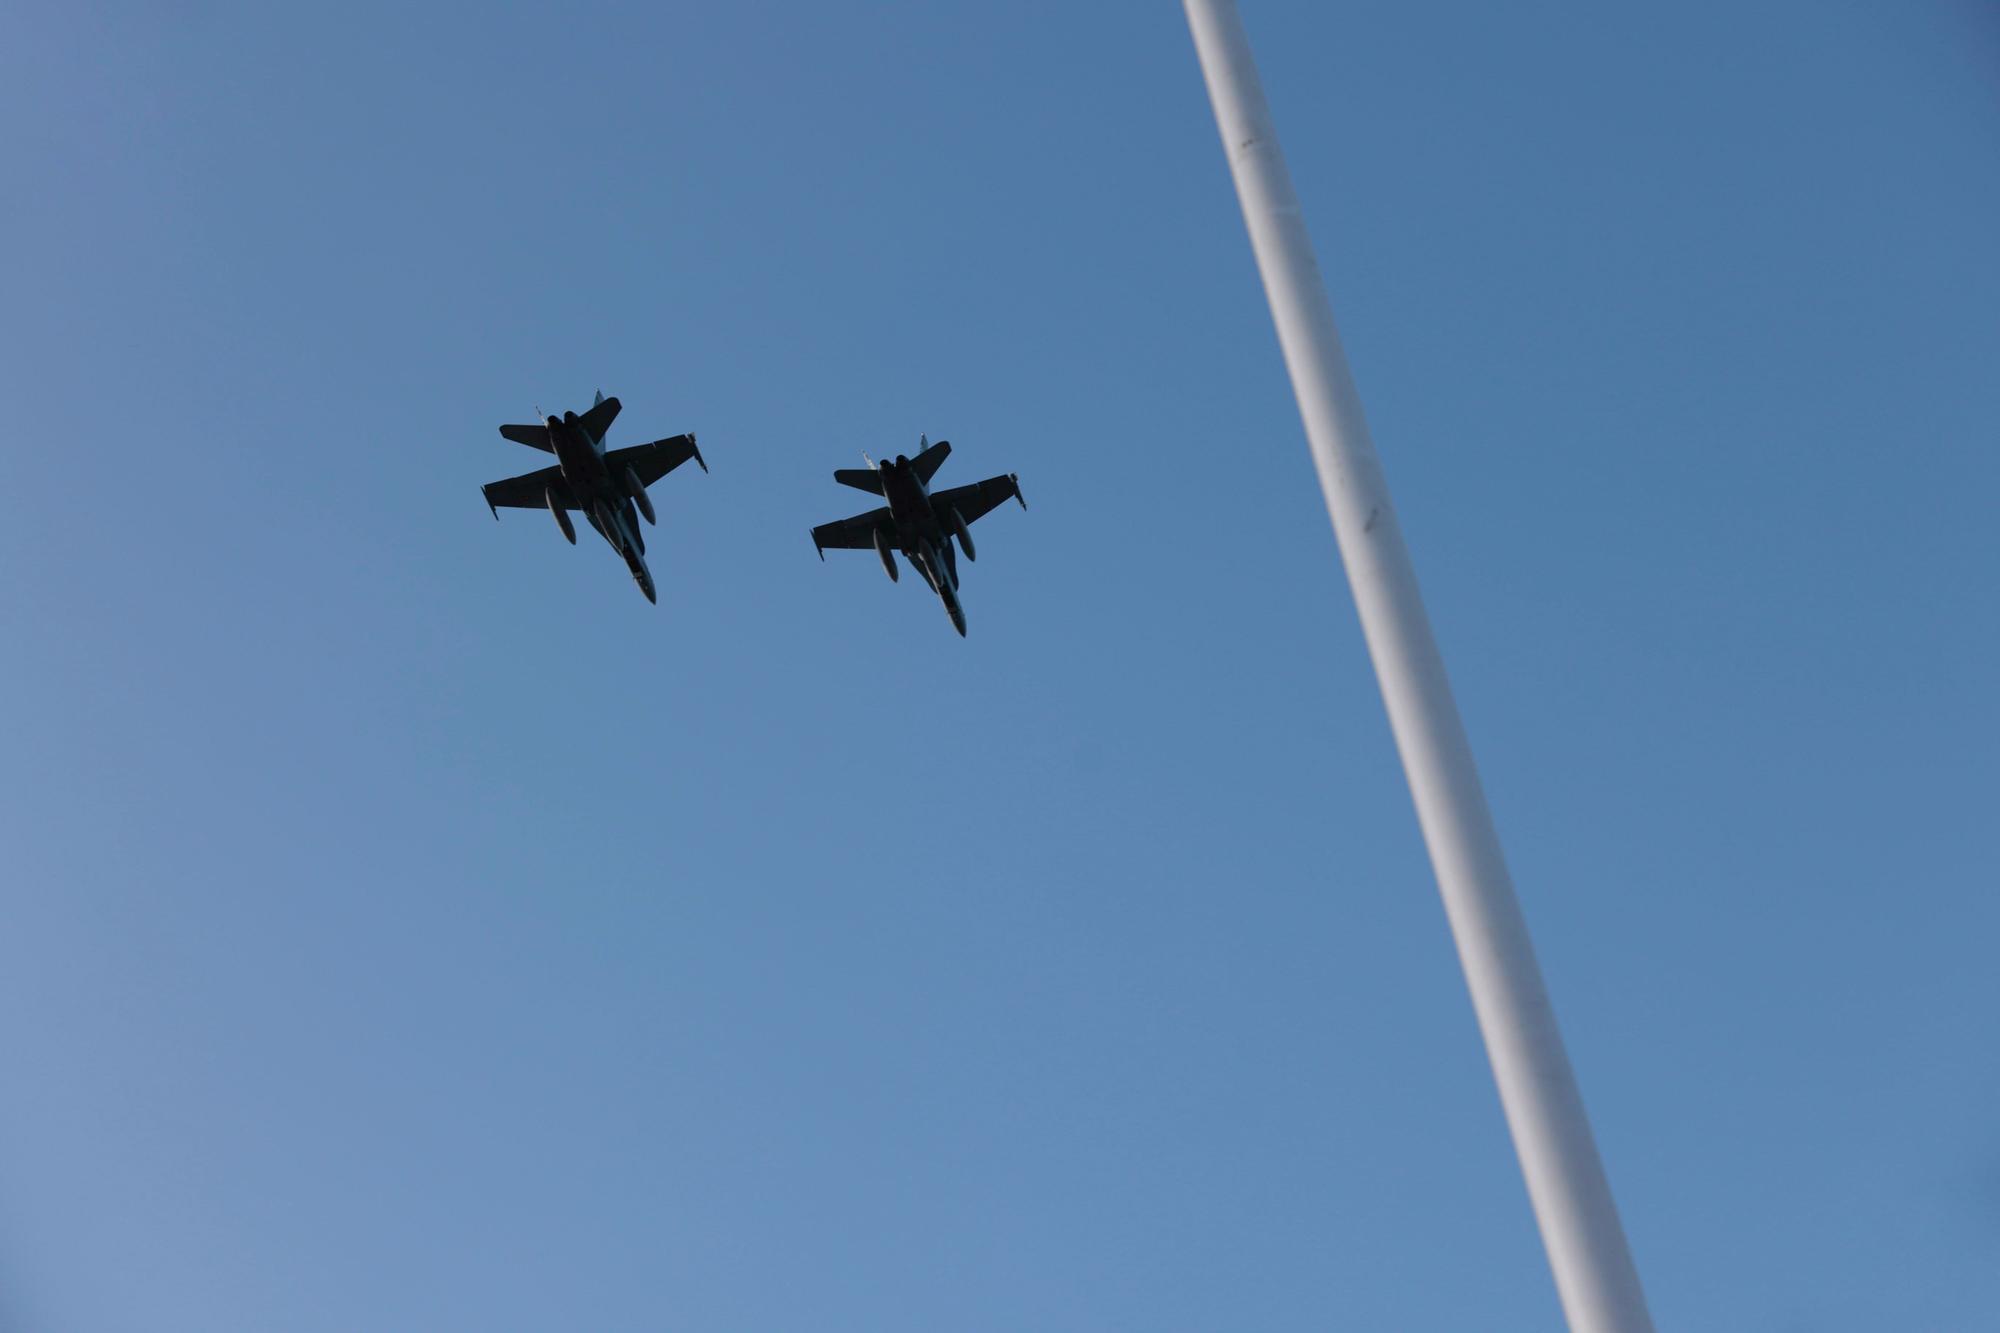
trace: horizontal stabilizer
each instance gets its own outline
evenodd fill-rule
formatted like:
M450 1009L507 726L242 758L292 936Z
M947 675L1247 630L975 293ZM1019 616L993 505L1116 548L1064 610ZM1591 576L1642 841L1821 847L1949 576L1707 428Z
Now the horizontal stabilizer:
M602 446L611 425L621 409L620 401L615 397L605 398L600 393L594 405L579 418L579 423L595 442Z
M926 443L918 455L913 461L914 471L927 486L952 450L949 442L942 440L933 445Z
M884 495L882 478L878 472L872 469L836 469L833 476L837 482L878 495Z
M548 452L554 451L545 425L506 424L500 426L499 430L503 437L511 441Z

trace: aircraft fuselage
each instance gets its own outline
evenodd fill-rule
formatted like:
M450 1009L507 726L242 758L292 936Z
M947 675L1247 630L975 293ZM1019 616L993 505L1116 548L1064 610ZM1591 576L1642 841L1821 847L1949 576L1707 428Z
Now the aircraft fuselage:
M882 489L897 530L898 544L944 603L955 628L963 635L965 631L965 616L957 594L956 563L949 536L935 513L926 483L907 457L900 455L893 461L878 465Z
M931 506L927 486L906 457L900 456L893 462L884 462L878 470L882 478L884 496L906 545L921 537L927 537L935 543L943 534Z
M654 585L644 558L644 547L632 498L624 490L621 478L612 477L605 461L603 442L594 438L575 412L566 412L562 418L548 416L545 423L563 478L588 521L627 563L629 570L649 600L654 598Z

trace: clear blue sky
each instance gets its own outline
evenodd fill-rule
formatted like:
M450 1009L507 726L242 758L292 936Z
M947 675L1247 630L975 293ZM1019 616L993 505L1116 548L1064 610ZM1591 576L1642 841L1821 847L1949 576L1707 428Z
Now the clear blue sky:
M0 15L0 388L12 426L0 545L0 1320L19 1330L1550 1329L1559 1315L1365 658L1180 11L1161 5L133 6L29 0ZM1247 5L1249 28L1654 1309L1665 1329L1813 1331L2000 1328L2000 859L1994 854L2000 376L2000 22L1976 4ZM713 466L660 484L651 608L600 542L568 548L545 515L488 516L477 486L542 462L493 429L604 387L626 403L614 444L695 429ZM983 522L962 642L932 599L855 552L815 561L807 527L861 507L828 473L923 433L955 441L946 483L1017 470L1031 506Z

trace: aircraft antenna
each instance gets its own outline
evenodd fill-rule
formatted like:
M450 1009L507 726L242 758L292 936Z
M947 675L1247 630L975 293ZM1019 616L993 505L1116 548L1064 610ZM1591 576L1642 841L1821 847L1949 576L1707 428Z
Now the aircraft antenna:
M1651 1333L1653 1324L1551 1006L1349 368L1249 45L1233 0L1183 0L1189 24L1330 517L1563 1308L1573 1333Z

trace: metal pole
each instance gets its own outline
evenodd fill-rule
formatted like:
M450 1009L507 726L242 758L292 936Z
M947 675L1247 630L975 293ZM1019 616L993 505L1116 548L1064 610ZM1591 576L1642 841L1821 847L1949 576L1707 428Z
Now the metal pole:
M1328 302L1321 276L1240 19L1232 0L1183 0L1283 353L1392 727L1564 1311L1574 1333L1651 1333L1653 1326L1533 950Z

